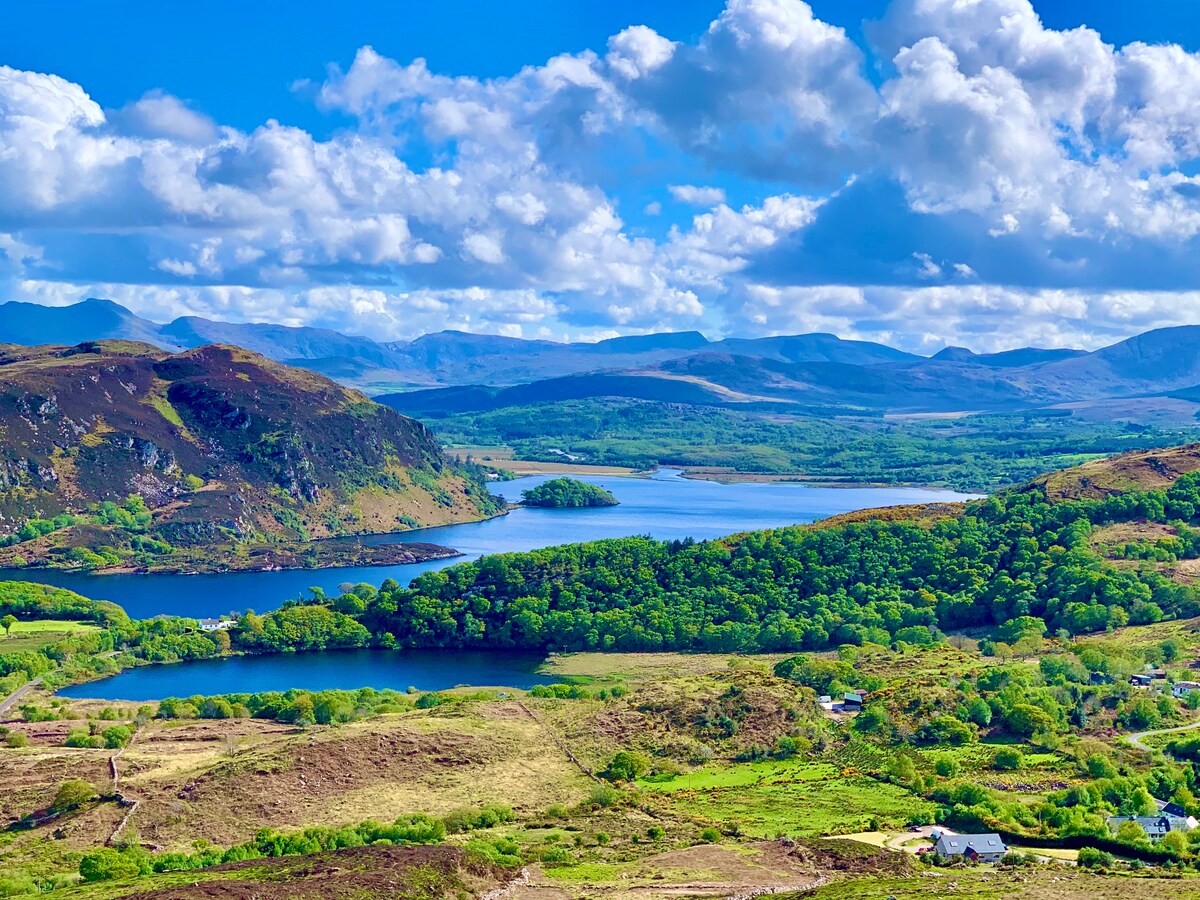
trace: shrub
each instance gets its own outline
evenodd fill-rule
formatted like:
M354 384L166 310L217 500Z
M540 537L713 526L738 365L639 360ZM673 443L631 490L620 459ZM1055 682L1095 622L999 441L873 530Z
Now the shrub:
M82 879L89 882L132 878L141 875L150 874L153 870L148 854L139 848L128 848L120 850L109 848L104 848L86 853L79 863L79 872Z
M1012 771L1019 770L1023 764L1023 756L1019 750L1013 747L1005 747L996 751L992 759L991 765L993 769L1000 771Z
M615 755L607 768L602 774L606 779L613 781L633 781L645 774L649 770L650 762L644 754L628 751L620 751Z
M605 808L610 807L617 803L620 797L619 791L609 785L601 784L597 784L593 786L589 799L591 804Z
M941 755L935 761L934 767L937 775L944 777L954 777L960 772L960 765L952 756L946 755Z
M54 811L63 812L78 808L95 797L97 792L93 784L81 779L72 779L62 783L58 789L51 807Z
M1112 854L1090 847L1082 847L1078 853L1077 862L1079 866L1089 868L1106 868L1112 865L1114 858Z
M26 872L11 871L0 874L0 897L10 897L23 895L38 894L42 892L36 882Z
M706 843L714 843L720 840L721 834L715 827L705 827L699 831L699 841Z
M133 732L128 727L121 725L115 725L107 728L102 732L102 737L105 747L112 749L117 749L126 746L132 738Z
M11 748L23 748L28 746L28 737L23 732L13 731L8 734L5 738L6 745Z

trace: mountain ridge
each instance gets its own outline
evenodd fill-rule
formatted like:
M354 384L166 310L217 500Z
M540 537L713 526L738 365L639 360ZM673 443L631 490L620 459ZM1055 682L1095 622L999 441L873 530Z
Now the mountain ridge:
M1176 405L1167 412L1177 420L1200 408L1193 390L1200 382L1200 326L1179 326L1153 330L1093 351L1031 348L981 354L950 346L927 358L873 342L845 340L829 333L710 340L697 331L618 337L592 343L565 343L447 330L400 342L379 342L322 328L217 322L189 315L161 325L137 316L114 301L90 299L66 308L15 302L0 305L0 342L23 344L111 338L140 341L174 353L212 343L236 344L285 364L302 367L367 391L398 410L436 416L443 401L447 410L487 410L510 404L609 396L672 401L700 405L738 405L833 414L845 410L879 413L916 414L1035 409L1085 403L1090 414L1104 416L1104 401L1150 398L1145 415L1161 410L1169 397Z

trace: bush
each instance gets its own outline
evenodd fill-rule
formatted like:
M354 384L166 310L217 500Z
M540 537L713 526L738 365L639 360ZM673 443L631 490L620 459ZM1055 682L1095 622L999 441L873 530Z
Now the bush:
M991 765L993 769L1000 771L1015 771L1020 769L1023 764L1023 756L1020 751L1014 747L1005 747L996 751L992 759Z
M1112 865L1114 858L1112 854L1090 847L1084 847L1079 850L1077 861L1079 866L1087 868L1106 868Z
M24 872L11 871L0 874L0 897L9 897L34 894L38 894L42 892L35 881Z
M102 732L102 738L105 746L109 749L118 749L126 746L131 739L133 733L130 728L122 725L115 725L107 728Z
M601 784L596 784L592 789L589 799L591 804L605 808L610 807L617 803L620 797L619 791L609 785Z
M79 863L79 873L82 879L89 882L124 879L150 874L153 870L149 856L146 852L136 848L118 849L104 848L86 853Z
M935 761L934 767L937 775L944 777L954 777L960 772L960 765L952 756L946 755L941 755Z
M602 774L606 779L613 781L624 781L631 782L644 775L649 770L650 764L649 760L644 754L628 751L620 751L615 755L607 768Z
M5 738L6 745L11 748L23 748L28 746L28 737L23 732L13 731L8 734Z
M706 843L714 843L720 840L721 836L719 831L713 827L704 827L699 833L699 841Z
M57 812L63 812L78 808L93 799L97 793L95 787L90 783L81 779L72 779L62 783L57 791L51 809Z
M70 730L63 746L78 748L98 748L104 745L103 738L91 735L89 731L82 728Z
M477 808L462 808L452 811L442 819L447 833L461 833L473 830L492 827L512 821L514 817L513 810L509 806L502 804L492 804Z

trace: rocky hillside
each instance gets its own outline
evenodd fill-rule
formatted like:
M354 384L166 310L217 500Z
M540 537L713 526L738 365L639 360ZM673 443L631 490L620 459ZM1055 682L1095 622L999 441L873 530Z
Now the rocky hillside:
M1078 466L1050 473L1035 480L1033 485L1043 488L1049 499L1102 499L1110 495L1135 490L1162 490L1171 486L1180 476L1200 469L1200 444L1189 444L1183 446L1131 452L1088 462Z
M101 341L70 347L0 345L0 544L0 564L47 563L100 567L153 565L169 558L205 567L201 557L215 548L274 546L358 533L390 531L476 519L500 508L474 473L448 462L424 426L312 372L288 367L233 346L211 345L173 355L137 342ZM237 564L227 555L215 564Z

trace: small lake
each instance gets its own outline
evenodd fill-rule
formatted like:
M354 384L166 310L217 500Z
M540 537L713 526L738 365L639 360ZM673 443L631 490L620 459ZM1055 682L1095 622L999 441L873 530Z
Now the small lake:
M97 698L138 702L174 697L287 690L293 688L313 690L374 688L404 691L411 686L423 691L443 690L463 685L528 689L557 679L536 673L544 658L542 654L504 651L449 651L365 649L236 657L140 667L103 679L62 689L59 696L81 699Z
M829 488L793 483L727 484L684 478L675 470L661 470L650 477L588 476L579 478L614 492L621 505L616 507L565 510L521 508L491 520L388 535L363 536L364 543L429 542L460 550L464 557L405 565L202 575L89 575L47 570L0 570L0 578L41 582L64 587L89 597L117 602L135 619L162 614L205 617L253 609L261 613L275 608L288 599L305 596L314 585L333 595L342 582L378 584L390 577L404 584L419 574L494 553L524 551L573 542L642 535L660 539L711 539L739 532L807 523L839 513L872 507L967 499L971 496L948 491L911 488ZM519 501L522 491L543 483L553 476L531 476L492 485L492 490L511 501Z

